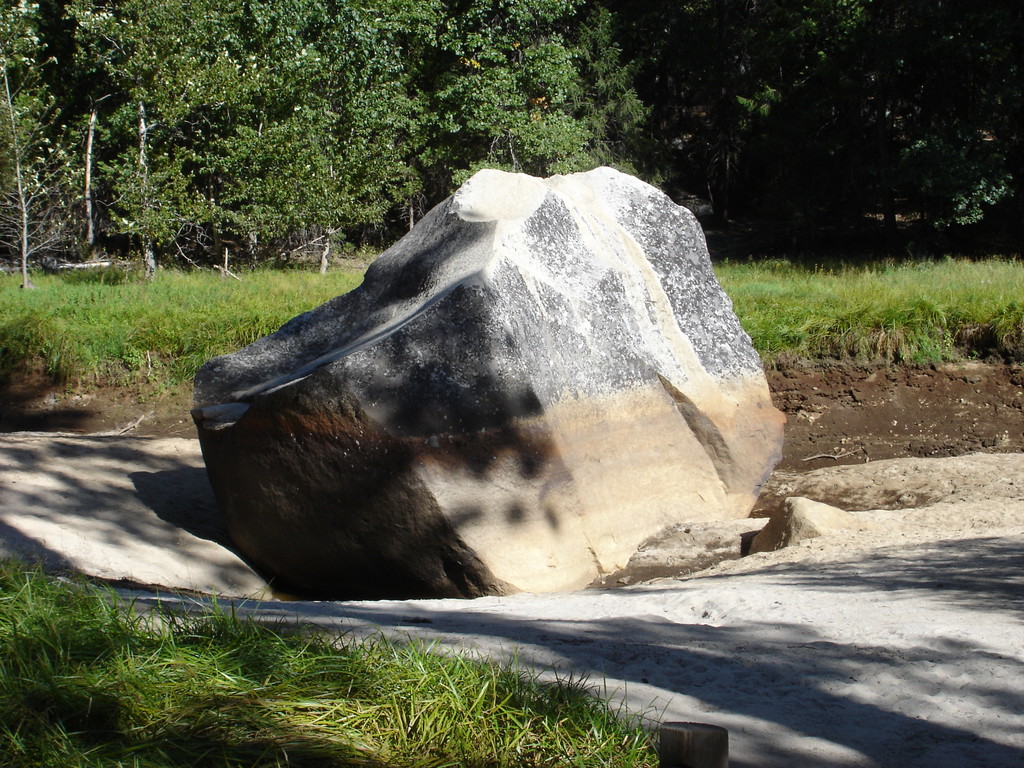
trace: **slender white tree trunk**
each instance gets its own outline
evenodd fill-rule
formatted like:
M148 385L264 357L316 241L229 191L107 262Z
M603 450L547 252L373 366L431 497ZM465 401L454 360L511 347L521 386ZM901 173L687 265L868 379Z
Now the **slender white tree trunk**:
M91 188L92 162L93 146L96 124L98 116L98 109L94 106L91 111L88 125L85 150L84 197L86 216L86 244L87 254L91 255L95 242L95 237Z
M320 262L320 274L323 275L327 273L328 268L330 251L331 249L329 236L322 250Z
M5 101L10 120L12 155L15 173L18 214L18 235L20 262L23 289L35 288L28 275L29 237L29 202L24 184L24 174L21 158L21 146L8 75L5 69L3 76Z
M17 164L16 172L18 176L17 186L20 214L20 258L23 289L30 289L35 287L28 276L29 232L28 202L24 194L23 183L21 177L20 164Z
M148 133L145 107L143 101L139 99L138 106L138 138L139 142L138 163L142 187L140 213L148 206L148 161L146 152ZM148 227L143 226L142 244L143 250L144 275L147 280L155 279L157 268L155 249L152 237L147 231Z

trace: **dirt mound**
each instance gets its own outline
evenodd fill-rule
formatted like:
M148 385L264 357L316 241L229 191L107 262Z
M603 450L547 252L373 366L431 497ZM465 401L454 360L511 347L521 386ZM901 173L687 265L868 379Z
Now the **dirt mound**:
M774 401L787 416L784 456L777 469L781 471L805 471L823 467L901 457L946 457L979 452L1002 453L1024 452L1024 367L971 362L924 367L861 367L846 365L783 368L767 373Z

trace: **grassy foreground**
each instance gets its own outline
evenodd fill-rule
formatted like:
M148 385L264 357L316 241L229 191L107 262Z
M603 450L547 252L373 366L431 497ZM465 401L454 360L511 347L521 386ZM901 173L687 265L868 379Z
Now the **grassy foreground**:
M37 291L21 291L15 275L0 276L0 377L22 366L39 366L56 379L70 383L94 380L117 384L149 380L168 385L189 381L204 360L236 349L272 331L294 316L358 285L362 271L350 270L321 275L308 272L256 272L245 275L244 282L226 281L209 272L181 273L166 271L151 285L119 272L36 277ZM717 265L717 273L755 347L768 364L783 357L924 363L993 355L1024 361L1024 262L1011 260L954 260L808 268L779 260Z
M501 667L384 642L334 644L322 637L274 630L220 613L197 617L141 617L127 610L113 595L84 584L61 583L8 561L0 564L0 764L8 768L67 768L71 766L131 766L140 768L294 766L386 768L480 768L560 766L638 768L655 766L658 758L642 728L623 721L576 683L544 684L512 666Z

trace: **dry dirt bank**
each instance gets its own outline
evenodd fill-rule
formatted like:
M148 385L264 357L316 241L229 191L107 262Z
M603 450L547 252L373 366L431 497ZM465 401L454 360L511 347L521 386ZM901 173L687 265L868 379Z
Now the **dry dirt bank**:
M922 367L864 367L848 365L789 367L767 372L776 405L787 414L786 442L779 470L798 471L898 457L946 457L978 452L1024 452L1024 366L970 362Z
M787 414L786 442L779 470L796 471L896 457L943 457L978 452L1024 452L1024 366L968 363L921 367L877 367L845 365L791 366L767 372L776 405ZM66 392L39 374L22 374L0 387L0 431L62 431L89 433L121 429L141 419L130 434L151 437L192 437L195 432L188 414L191 392L184 386L165 391L110 387L87 387L78 392Z

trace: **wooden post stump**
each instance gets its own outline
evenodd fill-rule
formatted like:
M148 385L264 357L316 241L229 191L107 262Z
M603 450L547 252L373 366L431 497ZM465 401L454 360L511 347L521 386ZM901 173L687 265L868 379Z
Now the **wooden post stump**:
M728 768L728 731L723 727L702 723L671 722L663 723L660 733L659 762L660 768Z

